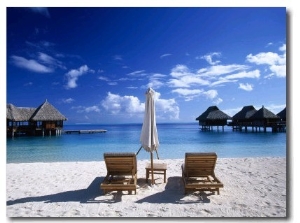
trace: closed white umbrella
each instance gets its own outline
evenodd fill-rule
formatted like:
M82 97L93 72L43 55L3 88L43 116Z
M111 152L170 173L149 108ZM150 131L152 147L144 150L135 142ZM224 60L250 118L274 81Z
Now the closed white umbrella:
M153 151L156 151L156 154L159 146L159 143L157 129L156 125L155 104L155 91L151 88L149 88L146 93L146 98L145 109L144 120L141 133L140 140L141 144L141 148L143 147L146 151L150 152L151 156L151 164L152 180L152 184L154 184L153 165Z

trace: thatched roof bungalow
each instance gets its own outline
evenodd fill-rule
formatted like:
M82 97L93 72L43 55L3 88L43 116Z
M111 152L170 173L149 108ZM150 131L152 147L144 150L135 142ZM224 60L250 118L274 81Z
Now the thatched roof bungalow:
M241 111L240 111L233 116L232 119L234 121L240 122L241 121L249 121L249 119L253 114L257 112L258 111L254 108L255 107L251 105L249 106L244 106Z
M32 135L44 135L46 132L50 134L53 132L56 134L60 133L63 126L63 122L68 119L63 115L52 105L46 100L46 101L37 108L17 107L12 104L7 104L6 114L7 124L7 135L15 136L15 133L19 134Z
M46 101L37 108L31 118L31 120L36 121L65 121L68 119L63 115L52 105L46 100Z
M210 106L209 108L198 117L197 116L196 120L199 121L199 125L202 126L202 130L212 130L212 126L221 126L224 128L225 125L227 125L227 120L232 118L230 116L226 114L222 111L216 106Z
M8 121L21 122L25 122L29 121L36 109L34 108L17 107L12 104L7 104L6 115L8 116L6 117Z
M247 127L250 126L252 126L252 120L249 119L252 115L256 113L258 111L253 107L255 106L250 105L249 106L245 106L237 113L232 117L232 121L229 125L233 127L233 129L237 129L242 130L242 129L244 126L246 131L247 131Z
M277 125L280 119L280 117L274 114L274 113L262 106L262 108L260 109L249 118L253 122L253 126L258 127L263 127L265 132L267 127L272 127L273 130L277 129Z
M277 130L275 131L284 132L286 131L286 106L284 109L277 114L278 117L279 115L280 120L278 124L277 125Z
M286 107L276 115L280 117L281 121L284 121L285 123L286 119Z
M274 114L274 113L267 109L266 109L263 105L261 109L260 109L251 116L250 119L258 121L264 120L271 121L273 121L271 122L279 120L280 117Z

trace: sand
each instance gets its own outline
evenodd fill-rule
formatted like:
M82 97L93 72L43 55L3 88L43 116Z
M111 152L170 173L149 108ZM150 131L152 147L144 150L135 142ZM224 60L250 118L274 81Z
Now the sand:
M184 159L176 159L156 160L154 161L167 163L167 182L163 183L163 175L154 175L156 184L152 186L145 182L145 165L150 160L138 160L138 187L136 195L131 195L126 192L112 192L104 195L99 185L107 172L104 161L94 162L67 162L6 164L6 217L13 217L136 217L203 217L207 218L214 217L262 217L283 218L287 217L287 191L288 193L286 158L218 158L215 173L224 185L219 195L208 192L196 192L185 195L181 175L181 165Z

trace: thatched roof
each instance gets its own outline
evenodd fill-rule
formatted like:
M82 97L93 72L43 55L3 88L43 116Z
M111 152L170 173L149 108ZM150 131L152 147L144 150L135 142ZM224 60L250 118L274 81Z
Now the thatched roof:
M6 108L7 114L7 119L14 121L28 121L31 117L36 109L34 108L17 107L12 104L7 104L7 110Z
M224 120L231 119L231 117L220 110L219 109L217 106L210 106L207 110L198 117L195 119L200 121L211 120Z
M65 116L64 116L55 108L46 100L43 104L38 107L31 118L34 121L63 121L67 120Z
M251 105L249 106L244 106L241 111L240 111L233 116L232 119L235 120L249 119L252 115L256 113L258 111Z
M279 119L279 116L276 115L267 109L266 109L263 105L261 109L260 109L249 118L252 119L257 119L255 120L264 119Z
M276 115L278 116L282 119L286 119L286 108L285 108Z
M7 118L8 120L17 121L31 121L29 120L36 121L64 121L68 119L64 116L46 100L44 103L37 108L19 107L17 107L12 104L7 104Z

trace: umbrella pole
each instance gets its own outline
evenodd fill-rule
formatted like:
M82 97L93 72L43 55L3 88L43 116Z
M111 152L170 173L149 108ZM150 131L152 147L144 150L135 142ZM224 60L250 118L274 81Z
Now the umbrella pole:
M152 186L154 183L154 179L153 166L153 152L151 152L151 168L152 182Z

